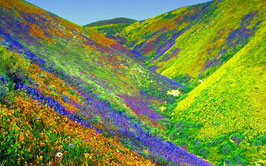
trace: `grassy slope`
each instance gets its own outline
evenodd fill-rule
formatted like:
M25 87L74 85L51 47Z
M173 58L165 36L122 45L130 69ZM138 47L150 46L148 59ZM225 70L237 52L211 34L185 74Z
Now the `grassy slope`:
M119 17L119 18L110 19L106 20L103 20L92 23L85 25L86 27L90 27L101 26L113 24L131 24L137 21L137 20L132 19L128 18Z
M146 56L146 59L143 59L144 63L145 64L150 67L157 68L157 63L166 62L170 59L176 59L177 55L180 50L179 48L173 49L170 53L165 56L163 56L175 43L177 38L178 38L182 35L201 20L205 16L210 16L214 11L217 3L204 3L206 4L194 5L195 6L181 8L164 14L139 22L134 23L128 26L116 28L111 26L105 27L94 27L93 30L94 30L116 40L120 43L123 44L135 52ZM178 80L187 79L191 77L185 74L180 74L172 77ZM196 81L189 81L194 83L189 85L185 83L182 84L192 88L197 85Z
M261 21L265 19L265 1L260 0L254 1L246 0L248 1L242 1L236 0L234 1L221 1L215 10L211 15L208 15L177 39L175 44L172 48L168 50L164 56L167 56L172 53L175 49L179 48L180 50L177 56L165 62L156 63L159 67L158 71L163 74L172 77L188 74L190 76L197 78L203 78L210 75L225 62L237 53L241 48L242 49L257 29L257 27Z
M266 164L266 129L265 125L266 113L265 115L266 108L265 101L266 85L265 87L266 76L265 72L266 68L266 58L265 54L266 48L266 43L265 39L266 35L265 20L259 27L259 29L245 47L244 47L231 59L190 93L186 98L179 103L172 114L172 118L177 126L181 124L199 124L199 126L194 128L188 125L184 125L182 129L179 127L171 128L169 134L175 139L177 144L185 144L189 150L202 155L217 164L223 165L224 162L232 165L241 164L248 164L255 165L255 163Z

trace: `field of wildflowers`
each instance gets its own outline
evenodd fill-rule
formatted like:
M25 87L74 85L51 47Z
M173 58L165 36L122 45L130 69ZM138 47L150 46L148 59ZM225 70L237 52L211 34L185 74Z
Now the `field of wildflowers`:
M128 24L114 24L95 27L83 27L72 23L22 0L0 0L0 162L9 165L138 165L142 166L163 165L185 165L206 166L214 164L219 165L253 165L266 163L265 92L265 47L266 28L265 1L217 0L172 11L146 20Z

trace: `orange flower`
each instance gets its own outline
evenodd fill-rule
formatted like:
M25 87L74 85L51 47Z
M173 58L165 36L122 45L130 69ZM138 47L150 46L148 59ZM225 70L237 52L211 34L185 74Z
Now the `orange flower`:
M40 142L40 146L44 146L45 144L46 143Z
M19 138L19 141L23 141L24 140L24 136L22 134Z

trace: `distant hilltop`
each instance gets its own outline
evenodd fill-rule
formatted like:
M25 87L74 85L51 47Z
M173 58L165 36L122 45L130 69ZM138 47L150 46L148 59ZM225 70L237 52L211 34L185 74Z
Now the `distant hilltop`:
M123 17L120 17L116 18L110 19L98 21L85 25L87 27L101 26L105 25L116 24L131 24L137 22L137 20Z

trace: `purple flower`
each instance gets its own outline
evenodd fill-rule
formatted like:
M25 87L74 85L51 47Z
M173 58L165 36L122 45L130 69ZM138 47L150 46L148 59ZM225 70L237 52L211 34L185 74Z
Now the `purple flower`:
M69 144L69 147L72 148L73 146L73 144Z

